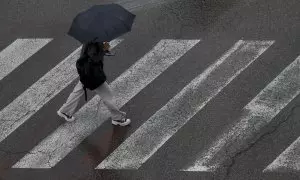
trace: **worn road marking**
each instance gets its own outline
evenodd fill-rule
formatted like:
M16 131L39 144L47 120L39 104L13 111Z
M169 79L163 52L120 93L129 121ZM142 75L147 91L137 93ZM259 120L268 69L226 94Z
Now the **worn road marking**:
M213 98L237 76L262 54L272 43L267 41L245 41L239 40L232 48L213 64L193 80L185 87L171 100L151 117L127 139L112 153L104 161L98 165L97 169L137 169L145 162L170 138L185 124Z
M186 169L188 171L212 171L219 167L221 163L225 161L229 157L233 157L236 153L240 151L243 146L247 146L247 140L253 140L253 136L261 130L265 126L290 102L300 93L300 55L296 60L287 67L265 88L247 105L243 108L243 114L240 118L238 123L228 132L224 134L210 147L208 151L200 155L194 164Z
M299 153L300 145L300 137L298 137L297 140L296 140L285 150L270 164L263 170L263 172L274 171L300 171L300 151ZM298 67L300 67L300 63L298 63Z

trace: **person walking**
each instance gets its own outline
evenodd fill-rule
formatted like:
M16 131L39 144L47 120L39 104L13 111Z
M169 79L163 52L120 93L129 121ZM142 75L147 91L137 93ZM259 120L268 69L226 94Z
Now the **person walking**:
M93 90L103 99L103 102L111 112L111 120L113 125L117 125L124 126L130 124L131 120L126 118L126 113L120 110L116 105L113 93L110 88L106 80ZM110 46L108 42L98 43L100 42L92 42L83 45L80 57L85 59L83 60L88 60L93 61L94 64L103 70L103 62L105 53L109 52ZM64 119L69 122L76 120L73 115L78 104L85 90L83 84L80 79L69 96L67 100L63 105L57 112L58 115Z

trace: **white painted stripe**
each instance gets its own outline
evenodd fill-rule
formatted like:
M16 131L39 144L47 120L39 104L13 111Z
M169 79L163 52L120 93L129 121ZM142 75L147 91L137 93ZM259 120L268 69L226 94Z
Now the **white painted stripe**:
M244 107L243 112L238 122L229 132L225 133L216 141L213 144L208 150L208 151L200 155L193 165L184 170L188 171L199 171L203 170L208 171L212 171L219 167L228 157L232 157L244 147L247 147L247 140L251 141L255 140L254 135L260 131L265 126L291 101L300 93L300 55L295 61L285 68L283 72L280 74L265 88L247 105Z
M34 54L51 41L52 39L44 38L46 39L18 39L16 40L11 44L3 50L0 53L0 81L6 76L10 73L16 68L28 59Z
M145 162L171 137L185 124L213 98L237 76L265 51L272 43L268 42L244 41L240 40L226 53L218 60L193 80L163 107L152 116L145 123L101 163L99 164L98 169L137 169Z
M83 106L74 116L78 119L73 123L67 123L62 125L40 143L29 153L13 166L13 168L50 168L54 166L87 137L99 127L103 122L109 118L110 113L101 102L99 112L102 113L95 119L95 114L97 110L97 105L100 100L100 98L97 94L93 99ZM162 73L201 40L161 40L154 48L111 83L110 86L115 95L117 106L121 107L125 104Z
M282 153L270 164L265 168L263 172L274 171L282 170L287 171L289 170L294 171L299 171L300 169L300 155L299 151L300 147L300 137L297 137L299 138L295 141Z
M270 164L263 170L263 172L274 171L300 171L300 150L299 152L300 146L300 137L298 137L297 140L296 140L285 150ZM298 65L299 67L300 65L300 64Z
M77 49L61 62L50 71L42 77L35 83L13 101L0 112L0 142L6 138L10 134L26 121L62 90L70 84L74 80L78 77L75 64L80 55L81 47ZM117 40L111 43L112 47L117 45L121 40Z

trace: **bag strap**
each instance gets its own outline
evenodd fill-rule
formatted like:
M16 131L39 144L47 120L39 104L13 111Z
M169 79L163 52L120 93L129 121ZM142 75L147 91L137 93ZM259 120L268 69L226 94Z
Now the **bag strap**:
M85 85L83 88L85 92L85 99L87 102L87 93Z

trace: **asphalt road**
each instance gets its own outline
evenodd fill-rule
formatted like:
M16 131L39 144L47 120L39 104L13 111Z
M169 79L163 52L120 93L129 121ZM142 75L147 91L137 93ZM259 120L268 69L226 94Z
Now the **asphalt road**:
M140 90L132 89L134 96L122 101L122 108L133 122L130 127L114 127L107 121L94 126L94 131L86 131L87 135L77 134L82 140L75 140L80 144L64 149L64 143L69 142L67 133L61 138L58 133L52 133L58 128L64 129L65 121L55 114L65 101L77 82L77 78L60 90L27 119L6 136L0 143L0 179L6 180L41 179L115 179L189 179L238 179L256 179L285 180L300 179L299 164L300 151L296 148L285 156L285 163L276 163L281 167L271 171L263 171L300 136L300 101L299 90L300 80L299 59L292 69L290 74L280 75L291 63L295 62L300 53L300 21L299 14L300 2L296 0L285 1L281 0L232 0L222 1L218 0L118 1L96 1L62 0L42 1L30 0L26 1L4 0L0 2L0 50L4 49L18 38L53 38L50 42L0 80L0 104L1 138L5 133L4 123L8 116L17 117L23 108L13 101L81 45L66 33L74 16L79 12L95 4L115 2L123 5L137 15L132 31L122 37L123 41L113 49L118 55L105 59L105 70L108 77L108 82L117 85L123 82L117 78L130 68L138 72L132 65L137 62L163 39L189 40L190 46L185 42L174 47L169 41L159 47L166 52L182 53L177 59L170 54L170 58L155 54L152 59L158 58L157 62L166 61L161 67L145 63L140 66L152 72L147 75L155 78L149 82L146 78L144 84L124 75L128 81L141 88ZM61 151L65 151L60 160L51 165L51 158L60 152L54 152L53 156L38 156L31 159L48 158L51 168L33 167L11 168L18 162L34 148L50 135L57 137L56 141L48 140L45 144L61 142ZM203 72L207 72L207 78L191 91L186 91L186 98L191 103L188 107L177 102L171 103L165 111L159 111L166 104L196 77ZM211 147L219 139L225 143L215 155L207 156L206 166L195 166L193 171L185 171L207 151L214 152ZM114 169L95 169L103 160L107 160L110 154L122 146L114 156L120 160L111 161L119 166ZM261 101L250 104L253 99L264 100L270 96L270 111L265 110L266 106L253 107ZM256 96L278 76L280 77L275 87L266 90L266 96ZM246 122L248 126L243 129L236 123L249 116L250 120ZM192 110L196 106L205 105L191 115L180 110ZM222 139L234 125L238 127L228 138ZM33 102L34 97L25 96L20 102ZM2 110L9 106L16 111L6 113ZM126 168L126 163L131 162L129 158L138 163ZM218 59L229 63L221 65L214 64ZM157 120L154 124L147 120L153 116ZM0 53L0 66L4 66L3 57ZM126 139L134 145L123 146ZM83 97L77 110L85 104ZM89 92L88 96L91 100L95 92ZM123 89L114 88L121 94ZM206 71L209 67L216 68L211 71ZM136 132L140 126L146 127ZM206 168L217 164L216 168ZM167 120L171 121L165 129ZM39 93L33 90L32 95ZM32 107L30 103L23 105ZM159 53L156 49L152 54ZM241 44L235 44L241 39Z

